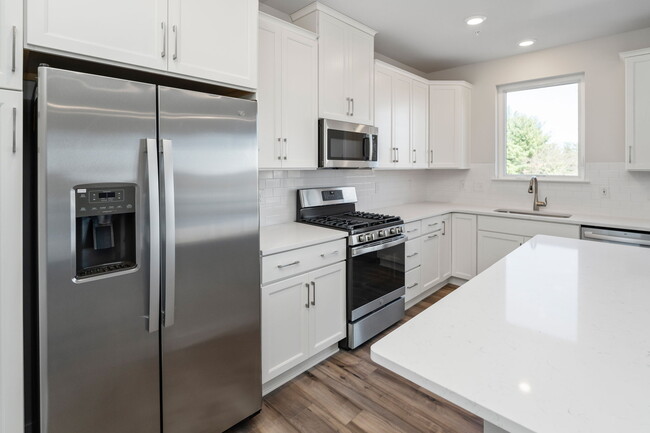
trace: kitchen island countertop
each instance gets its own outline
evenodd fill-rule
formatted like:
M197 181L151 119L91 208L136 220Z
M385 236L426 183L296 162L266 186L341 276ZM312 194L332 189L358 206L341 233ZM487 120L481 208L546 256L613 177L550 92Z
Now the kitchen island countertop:
M549 433L650 432L650 249L544 236L537 236L372 346L371 355L374 361L485 419L487 431L499 431L495 426L512 433Z

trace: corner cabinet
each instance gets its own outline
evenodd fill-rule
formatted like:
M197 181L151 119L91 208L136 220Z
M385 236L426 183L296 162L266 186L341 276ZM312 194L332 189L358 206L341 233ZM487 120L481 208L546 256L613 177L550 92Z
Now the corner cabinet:
M379 168L393 168L397 169L412 168L427 168L429 91L427 81L380 61L375 60L375 125L379 130L378 145Z
M318 115L318 56L317 35L265 14L260 13L259 30L259 75L257 96L258 104L258 129L259 163L260 169L317 169L318 145L317 139Z
M12 433L24 430L23 401L23 344L22 299L23 295L22 278L22 196L22 93L17 91L0 90L0 386L0 433Z
M0 89L22 90L23 36L23 10L22 1L12 0L0 0Z
M452 216L452 276L468 280L477 275L477 216L470 214L454 213Z
M650 171L650 48L636 51L620 53L621 58L625 61L625 121L626 169Z
M375 31L357 22L322 4L315 2L291 15L294 23L319 35L319 117L336 120L370 125L374 123L373 103L374 80L374 39Z
M199 0L188 2L177 0L144 0L136 2L125 0L116 0L108 2L91 2L80 0L26 0L26 47L32 49L124 64L152 70L165 71L185 76L251 89L257 87L257 34L258 0Z
M429 168L452 169L469 169L469 157L471 134L471 85L465 82L455 81L430 81L429 86Z

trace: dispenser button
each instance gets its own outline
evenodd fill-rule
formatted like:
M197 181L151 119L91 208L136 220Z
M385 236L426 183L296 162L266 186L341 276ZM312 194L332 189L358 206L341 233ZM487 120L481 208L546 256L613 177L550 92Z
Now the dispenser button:
M80 210L81 212L85 212L86 210L86 208L85 207L81 207Z
M126 208L128 209L132 209L133 207L133 205L131 204L127 204Z

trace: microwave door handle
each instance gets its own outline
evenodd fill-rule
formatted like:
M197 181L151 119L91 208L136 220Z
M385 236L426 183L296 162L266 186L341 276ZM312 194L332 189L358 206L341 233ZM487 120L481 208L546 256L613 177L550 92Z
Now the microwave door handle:
M362 150L362 156L364 161L366 161L370 159L370 138L367 134L363 139Z
M164 282L163 327L171 327L174 323L175 295L175 206L173 168L173 159L172 140L161 139L162 154L163 178L165 242L164 251L165 253Z
M160 249L159 204L158 165L158 151L157 144L155 139L145 139L146 147L146 151L148 186L149 216L149 250L150 266L149 289L149 302L148 331L151 333L159 331L160 311Z

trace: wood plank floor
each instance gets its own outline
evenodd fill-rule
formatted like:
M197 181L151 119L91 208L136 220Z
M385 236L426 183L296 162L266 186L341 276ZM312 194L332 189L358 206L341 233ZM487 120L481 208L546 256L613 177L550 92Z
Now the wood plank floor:
M264 397L262 410L258 415L231 428L227 433L329 433L333 432L352 433L396 433L400 432L469 433L483 433L483 421L479 418L382 367L372 362L370 358L370 345L397 327L407 321L454 290L457 286L447 285L408 310L402 321L357 349L350 351L341 351Z

